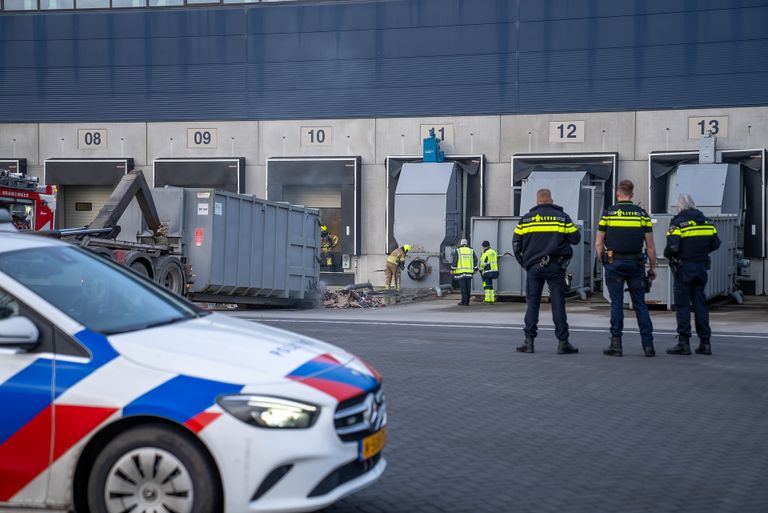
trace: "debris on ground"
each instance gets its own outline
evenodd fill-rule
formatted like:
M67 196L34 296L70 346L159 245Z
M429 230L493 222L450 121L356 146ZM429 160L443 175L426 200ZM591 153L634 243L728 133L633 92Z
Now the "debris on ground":
M384 297L376 294L371 291L359 289L357 290L343 290L327 291L323 294L322 304L326 308L377 308L386 306Z

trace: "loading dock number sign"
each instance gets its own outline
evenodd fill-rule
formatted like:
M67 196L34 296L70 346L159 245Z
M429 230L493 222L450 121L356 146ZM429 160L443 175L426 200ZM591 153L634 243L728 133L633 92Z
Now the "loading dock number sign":
M448 124L434 125L422 124L420 127L420 134L421 140L428 138L430 129L434 129L435 136L440 139L441 143L453 147L454 141L454 124Z
M713 116L709 117L692 117L688 118L688 139L699 139L704 136L710 134L719 138L728 138L728 116Z
M217 129L213 128L187 128L187 148L208 148L212 149L217 148L218 141L217 134Z
M103 149L107 148L107 129L78 129L78 149Z
M549 142L556 143L583 143L585 136L585 122L582 120L578 121L554 121L549 123Z
M300 140L302 146L332 146L332 126L315 126L313 127L305 126L300 127Z

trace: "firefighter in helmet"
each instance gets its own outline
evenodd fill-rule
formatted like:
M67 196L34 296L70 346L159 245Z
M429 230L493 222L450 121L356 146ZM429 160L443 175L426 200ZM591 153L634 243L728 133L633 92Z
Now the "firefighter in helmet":
M411 244L404 244L404 245L393 250L387 258L385 269L385 288L389 290L394 277L395 288L398 292L400 289L400 272L404 269L405 265L406 256L411 249Z
M339 240L337 236L328 232L328 228L325 224L320 226L321 232L320 248L321 250L321 259L322 265L329 267L333 266L332 250L337 245Z

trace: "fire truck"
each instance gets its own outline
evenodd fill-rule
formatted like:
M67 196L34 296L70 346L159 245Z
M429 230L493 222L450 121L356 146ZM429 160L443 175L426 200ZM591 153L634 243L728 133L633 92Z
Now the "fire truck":
M56 193L55 186L40 184L38 178L30 176L23 172L0 168L0 208L9 210L12 216L14 225L21 230L52 230L54 226L54 215L56 208Z

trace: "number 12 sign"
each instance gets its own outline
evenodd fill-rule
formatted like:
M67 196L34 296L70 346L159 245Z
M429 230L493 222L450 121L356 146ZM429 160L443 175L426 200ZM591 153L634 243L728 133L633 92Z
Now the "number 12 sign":
M585 135L585 121L554 121L549 123L549 142L558 143L583 143Z

